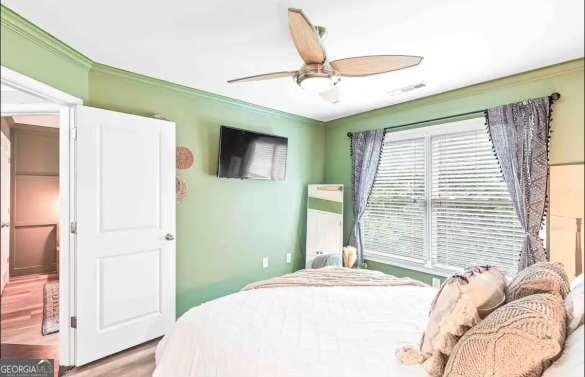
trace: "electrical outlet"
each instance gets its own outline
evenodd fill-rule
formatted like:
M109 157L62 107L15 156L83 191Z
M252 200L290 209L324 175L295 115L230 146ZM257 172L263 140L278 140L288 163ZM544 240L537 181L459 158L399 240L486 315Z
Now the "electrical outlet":
M432 280L432 286L436 288L440 288L441 284L441 280L439 278L433 277Z
M262 262L262 268L265 269L269 267L269 261L268 257L263 257Z
M290 252L286 254L286 263L288 264L292 263L292 252L291 254Z

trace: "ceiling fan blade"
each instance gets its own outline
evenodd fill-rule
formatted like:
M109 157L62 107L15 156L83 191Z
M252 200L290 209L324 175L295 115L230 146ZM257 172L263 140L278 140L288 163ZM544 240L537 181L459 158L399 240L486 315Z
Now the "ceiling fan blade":
M241 82L260 81L274 79L286 77L291 77L295 75L298 71L283 71L279 72L276 72L264 74L250 76L229 80L226 82L231 83Z
M322 45L316 28L315 28L304 14L302 10L294 8L288 8L289 27L292 39L297 50L303 61L307 64L322 64L326 59L325 51Z
M319 96L326 101L327 101L333 104L340 102L341 98L340 86L334 86L333 88L319 93Z
M331 65L337 73L343 76L366 76L384 73L402 69L418 65L424 58L419 56L397 55L372 55L368 56L354 57L336 60L331 62Z

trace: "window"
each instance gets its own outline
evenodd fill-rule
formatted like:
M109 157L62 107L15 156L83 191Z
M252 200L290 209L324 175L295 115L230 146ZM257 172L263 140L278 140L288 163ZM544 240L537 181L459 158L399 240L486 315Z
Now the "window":
M378 172L364 217L364 245L366 258L438 274L450 274L471 265L495 265L511 273L515 272L522 243L522 232L484 124L481 118L410 130L386 133Z

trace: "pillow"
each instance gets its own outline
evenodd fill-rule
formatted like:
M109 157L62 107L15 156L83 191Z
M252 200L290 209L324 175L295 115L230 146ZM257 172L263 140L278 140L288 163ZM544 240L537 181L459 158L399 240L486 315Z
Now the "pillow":
M566 316L563 301L559 295L546 293L531 295L511 302L496 310L462 337L453 350L446 366L444 377L476 377L480 376L501 377L535 377L540 376L553 359L561 353L566 335Z
M582 274L571 283L572 288L569 294L565 300L565 307L567 312L568 328L568 332L571 333L584 323L585 299L585 287Z
M557 262L540 262L530 266L519 272L508 286L506 293L506 302L508 303L523 297L539 293L544 293L559 294L564 300L570 291L568 278L562 264Z
M498 269L491 267L475 267L462 274L454 276L445 281L432 304L429 316L429 320L418 350L412 346L399 349L397 355L404 365L423 363L426 370L431 376L441 376L448 356L460 337L464 334L466 330L474 326L484 317L504 303L506 282L505 276Z
M581 275L577 276L571 283L571 289L575 289L577 287L581 285L583 285L584 281L583 280L585 279L582 273Z
M575 277L571 283L571 290L572 290L579 286L583 286L585 282L584 281L584 274L580 274L579 276Z
M584 357L585 349L584 345L585 341L585 332L583 324L572 334L568 336L563 353L559 359L557 360L544 372L543 377L583 377L585 374Z

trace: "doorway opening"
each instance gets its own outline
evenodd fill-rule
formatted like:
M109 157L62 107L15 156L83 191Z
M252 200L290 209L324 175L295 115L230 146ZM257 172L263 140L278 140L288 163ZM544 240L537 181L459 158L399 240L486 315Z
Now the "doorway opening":
M60 365L72 365L74 361L74 336L69 320L74 312L72 284L74 271L70 251L73 247L69 234L70 219L74 208L69 194L71 190L70 172L73 165L70 137L73 108L81 101L44 84L1 66L1 127L0 138L2 149L0 156L1 193L0 290L1 295L0 314L1 333L0 338L2 358L23 359L53 359L56 374Z
M1 340L3 344L57 345L59 326L59 287L58 283L59 239L59 152L58 115L24 115L2 117L2 197L4 204L2 208L3 239L2 246L2 278L0 287L2 291L2 331Z
M44 358L58 360L59 348L59 253L60 246L59 181L59 114L1 116L2 167L1 176L2 219L1 264L2 276L0 281L1 299L0 338L3 356L12 355L16 357L38 355Z

